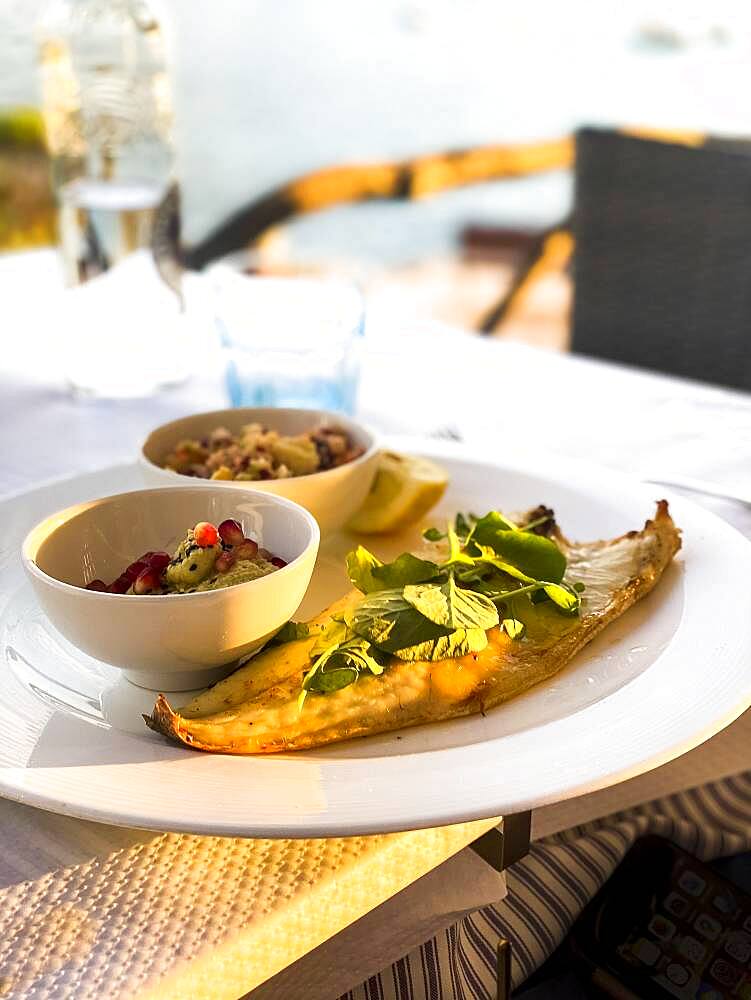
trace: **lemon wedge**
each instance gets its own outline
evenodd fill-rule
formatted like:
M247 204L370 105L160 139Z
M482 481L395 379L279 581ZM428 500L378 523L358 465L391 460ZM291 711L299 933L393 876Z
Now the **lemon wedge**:
M448 484L448 476L444 469L428 459L398 454L393 452L383 452L374 482L364 504L349 522L348 527L352 531L371 534L393 532L400 530L416 522L440 500Z

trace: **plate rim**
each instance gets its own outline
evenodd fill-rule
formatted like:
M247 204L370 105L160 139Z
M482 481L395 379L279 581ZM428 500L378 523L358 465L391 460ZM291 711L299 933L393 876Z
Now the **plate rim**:
M734 700L725 697L724 710L688 733L684 724L681 736L662 741L663 745L646 756L633 755L631 761L612 765L585 780L557 781L541 792L496 799L482 804L424 806L402 811L402 818L390 817L362 820L331 817L325 812L307 816L291 824L289 816L284 827L266 822L223 822L215 818L200 823L144 813L136 808L119 808L82 805L33 788L22 780L29 768L0 766L0 794L24 803L85 820L139 828L214 835L293 838L377 834L449 824L487 818L538 807L594 791L645 772L679 756L702 743L734 721L751 703L751 656L744 672L745 685ZM333 778L353 764L361 769L377 761L382 784L406 758L419 757L432 772L431 764L450 765L449 770L474 766L480 754L488 756L508 739L523 747L533 736L544 738L552 730L565 736L573 724L597 719L604 705L627 689L640 690L670 648L683 625L683 615L677 632L648 669L611 694L564 717L522 731L469 744L382 757L320 760ZM609 468L578 460L563 459L538 451L517 453L505 447L502 464L488 459L479 446L404 436L389 436L387 446L472 465L505 468L541 478L564 463L575 487L580 478L604 477L615 485L621 484L644 498L650 513L655 488ZM661 490L672 506L713 527L735 543L751 570L751 541L717 515L668 490ZM137 473L137 463L131 462L54 478L0 497L0 507L34 492L42 493L57 485L115 473ZM751 653L751 624L743 637L744 649ZM554 474L550 480L561 482Z

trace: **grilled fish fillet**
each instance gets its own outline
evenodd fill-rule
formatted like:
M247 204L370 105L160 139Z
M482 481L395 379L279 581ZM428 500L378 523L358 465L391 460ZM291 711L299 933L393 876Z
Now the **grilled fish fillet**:
M585 583L580 617L564 616L546 603L513 611L528 626L522 639L512 640L498 628L491 630L487 647L479 653L436 662L406 662L394 658L380 676L362 674L356 683L330 694L309 694L302 711L297 710L302 674L309 666L310 648L331 616L357 603L361 595L355 590L310 622L310 637L267 650L193 701L178 714L160 694L150 717L143 716L149 727L196 750L233 754L266 753L311 748L338 741L486 711L554 675L606 626L653 589L680 546L680 535L669 514L667 502L659 501L654 519L646 522L645 527L612 540L581 544L568 541L555 529L554 537L568 559L566 581Z

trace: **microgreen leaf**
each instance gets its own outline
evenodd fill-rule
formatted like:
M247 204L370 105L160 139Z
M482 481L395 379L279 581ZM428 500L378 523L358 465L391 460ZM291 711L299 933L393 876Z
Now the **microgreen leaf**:
M492 601L484 595L457 586L451 575L446 583L440 585L428 583L406 586L403 592L404 599L431 622L451 629L470 628L490 629L497 625L499 620L497 611Z
M327 622L310 651L311 658L314 659L324 654L333 647L343 642L352 637L352 634L343 619L337 617L332 619Z
M358 679L359 672L354 666L345 666L343 667L334 667L328 670L318 670L306 690L312 690L318 693L330 693L341 689L353 683Z
M484 516L475 520L473 527L473 538L483 544L491 544L490 539L496 531L503 530L508 530L513 531L518 530L516 524L507 517L498 511L490 511Z
M503 629L511 639L517 639L522 637L526 628L523 622L514 618L504 618L501 623Z
M380 675L383 671L383 666L376 657L369 643L359 638L355 637L339 642L334 642L319 655L303 679L301 693L298 699L298 709L301 710L308 690L324 694L339 690L357 681L361 673L368 671L374 675Z
M455 515L453 528L454 532L462 539L466 539L472 532L474 523L477 519L476 515L470 513L466 514L460 512ZM446 533L435 527L431 527L423 531L423 536L427 541L436 542L443 540L447 537Z
M565 584L555 583L545 583L543 589L546 595L562 610L568 613L575 613L579 610L580 604L580 595L572 588Z
M310 634L309 626L305 623L289 621L271 638L265 648L273 647L307 638Z
M443 565L443 569L458 566L474 567L474 559L469 555L462 551L463 545L457 534L450 524L447 530L447 536L449 544L449 552L447 560Z
M353 585L363 593L368 594L383 590L392 589L415 583L427 581L440 576L442 570L435 562L418 558L410 553L404 553L392 562L385 564L361 545L346 556L348 574Z
M497 556L494 550L488 545L479 545L475 543L474 548L479 553L475 557L476 561L484 565L477 568L480 573L489 566L491 566L512 577L516 580L520 580L524 583L535 583L534 578L524 573L511 563Z
M381 584L380 589L391 589L424 582L435 579L441 575L441 568L432 561L420 559L409 553L404 553L391 563L376 566L372 570L372 577Z
M533 577L528 576L513 564L499 557L494 550L489 546L481 545L475 542L474 547L479 553L475 558L482 563L491 566L512 577L526 583L531 583L535 582Z
M521 531L480 529L479 521L471 541L479 549L490 548L504 563L514 566L523 576L516 574L519 579L532 579L557 583L563 579L567 564L566 557L554 542L546 537Z
M436 661L464 656L473 653L478 653L488 645L488 638L484 629L457 629L448 635L425 641L421 643L395 650L393 655L400 659L411 661Z
M458 629L451 630L428 620L406 601L400 591L385 591L368 597L349 613L346 621L352 630L381 650L401 659L412 660L437 660L461 656L481 650L487 643L486 631L480 628Z
M346 566L349 578L353 585L363 593L367 594L381 588L380 584L373 576L373 570L383 565L380 560L361 545L358 545L356 549L348 553L346 560Z
M450 633L451 629L437 625L427 619L404 599L401 588L370 594L347 614L347 624L355 633L386 652L394 653L399 649L435 640Z
M404 587L403 592L404 599L424 617L435 624L447 627L452 627L448 596L446 591L447 585L443 587L432 584L417 584Z
M473 522L478 520L471 514L466 515L460 512L456 514L454 525L454 529L457 535L458 535L465 539L470 533L473 526Z

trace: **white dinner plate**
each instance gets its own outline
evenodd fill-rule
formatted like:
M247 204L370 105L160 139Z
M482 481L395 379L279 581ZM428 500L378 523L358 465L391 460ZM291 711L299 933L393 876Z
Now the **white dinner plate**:
M726 523L681 498L668 496L676 522L683 530L684 548L653 593L611 626L551 680L486 714L333 745L318 751L255 757L212 756L170 744L144 727L139 712L149 711L154 698L120 678L117 671L78 652L57 634L38 608L21 572L18 547L29 526L52 511L80 501L142 486L136 467L121 466L42 486L0 503L0 794L36 806L105 823L206 834L275 837L341 836L402 830L512 813L596 789L648 770L690 749L728 724L751 704L751 619L747 584L751 576L751 544ZM448 443L429 449L450 470L451 486L435 517L437 523L457 511L518 510L542 503L552 506L565 533L580 540L612 536L643 525L663 489L634 483L613 473L539 456L485 462ZM317 612L347 588L342 559L354 539L339 534L326 540L301 616ZM386 557L415 544L415 533L367 544Z

